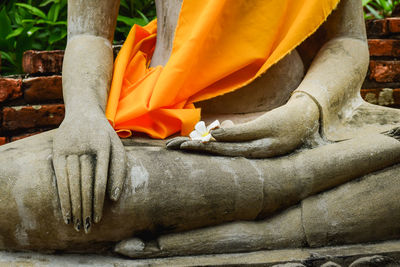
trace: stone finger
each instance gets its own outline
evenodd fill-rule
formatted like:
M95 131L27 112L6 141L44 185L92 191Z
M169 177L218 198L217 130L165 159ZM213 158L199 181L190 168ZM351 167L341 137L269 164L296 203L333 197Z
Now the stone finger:
M53 165L56 177L58 194L60 202L61 210L64 222L68 225L71 221L71 204L67 172L67 167L66 158L63 156L55 156L53 160Z
M268 117L269 113L266 113L265 115L258 118L249 122L245 123L217 129L211 131L212 136L218 141L229 142L238 142L249 141L264 138L272 135L274 127L275 128L274 124L274 120L269 120ZM275 113L271 113L272 116Z
M189 141L185 142L181 145L181 149L188 150L201 151L208 152L214 154L226 156L239 156L251 158L263 158L275 156L277 151L274 148L276 143L275 139L269 138L262 139L248 142L212 142L204 143L197 141Z
M106 191L108 172L109 165L110 149L110 143L105 146L97 152L96 161L95 179L94 186L94 222L96 223L100 222L102 215L105 195Z
M82 206L81 189L80 170L80 166L79 159L78 155L69 155L67 158L67 169L69 185L70 193L72 208L72 215L74 223L74 227L76 231L80 231L82 223Z
M167 141L166 143L166 147L169 149L179 149L181 144L186 141L191 140L187 137L177 137Z
M392 129L386 132L383 133L387 135L388 135L388 136L396 138L396 137L400 136L400 127L398 127L393 129Z
M84 229L85 233L89 233L91 228L92 221L93 193L94 170L93 163L93 159L88 155L80 155L81 177L81 184L82 206L82 216L83 222L82 222Z
M126 176L126 155L125 150L119 138L117 137L111 139L111 151L110 170L108 190L109 196L111 200L116 201L118 200L121 194L125 180Z
M400 127L399 127L393 130L393 136L395 137L399 137L400 135Z

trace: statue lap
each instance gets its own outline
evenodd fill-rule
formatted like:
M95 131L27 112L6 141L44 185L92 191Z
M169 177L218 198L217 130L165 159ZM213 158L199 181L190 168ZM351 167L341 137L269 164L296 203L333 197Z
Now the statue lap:
M357 148L359 140L340 143L298 153L292 156L271 160L251 160L243 158L230 158L168 151L158 145L140 142L126 148L128 155L128 177L120 201L115 203L106 202L104 219L92 228L92 232L86 235L63 223L60 213L51 161L52 131L1 147L0 208L0 248L10 250L98 252L111 249L117 241L143 234L158 235L164 233L179 232L234 221L249 221L272 215L289 207L295 207L259 223L269 241L264 245L270 248L282 248L290 244L320 246L394 239L399 237L399 208L398 166L391 167L400 157L400 141L382 135L375 137L377 144L368 148L361 142ZM354 154L347 154L354 160L334 171L327 164L335 165L343 155L342 150L350 145L354 148ZM277 237L273 227L281 227L285 223L294 234L298 240L293 243L293 236ZM298 169L306 160L310 168L301 174ZM319 195L314 194L347 182L351 182ZM377 170L377 172L352 182L357 176ZM321 152L331 154L324 161ZM352 173L347 168L359 165ZM171 234L166 244L177 237ZM371 157L371 151L376 151L376 157ZM379 171L384 165L390 168ZM322 164L313 165L318 160ZM356 157L359 153L366 156Z
M315 247L396 239L400 237L399 191L400 143L396 139L379 134L322 146L311 150L304 150L282 158L251 160L240 157L222 157L171 151L147 141L134 142L132 146L126 146L128 158L128 176L120 200L115 203L106 201L103 219L86 235L63 223L52 163L52 137L54 132L49 132L6 145L0 148L0 239L0 249L11 250L87 252L110 251L119 241L137 236L154 237L159 247L167 250L148 255L161 256L200 254L310 246ZM242 112L266 111L283 104L301 81L308 63L299 47L304 66L295 51L274 67L282 74L291 65L294 77L285 80L284 92L271 107L243 106ZM267 86L279 90L279 82L265 74L253 84L255 92L262 93ZM217 98L206 104L214 110L222 106ZM224 96L243 100L240 90L232 96ZM144 256L131 251L125 251L127 256ZM232 108L239 107L231 99ZM231 113L228 106L224 106L224 111ZM261 100L259 95L249 94ZM314 47L316 52L321 44ZM248 102L255 104L251 97ZM311 52L310 61L315 54Z

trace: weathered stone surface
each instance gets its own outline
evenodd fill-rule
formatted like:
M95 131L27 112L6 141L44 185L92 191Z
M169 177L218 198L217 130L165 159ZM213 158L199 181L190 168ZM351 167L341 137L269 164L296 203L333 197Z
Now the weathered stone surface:
M212 254L214 251L218 253L223 253L244 252L245 248L254 251L266 249L302 247L305 242L305 237L302 230L301 211L298 207L283 212L269 220L260 221L257 223L245 221L191 231L190 232L165 235L157 238L157 242L141 243L136 239L131 239L118 243L114 251L122 255L134 258L148 258L178 255L203 255Z
M61 100L63 99L62 90L62 77L58 75L50 76L28 78L23 80L24 98L27 103L43 103L48 101Z
M308 196L349 181L363 175L396 163L400 158L400 141L381 135L351 140L304 151L291 157L272 160L254 160L190 154L171 151L144 143L140 146L126 148L128 155L128 175L120 201L113 203L107 201L102 222L94 225L90 234L78 233L72 227L64 224L59 208L53 171L51 165L53 131L2 146L0 156L0 207L0 226L1 248L47 251L53 249L75 251L95 252L112 247L117 241L133 237L134 233L149 230L153 232L182 231L235 220L253 220L262 212L264 217L280 208L292 206ZM258 249L286 247L289 241L296 246L302 245L302 227L297 222L304 219L298 209L267 219L260 224L256 222L240 236L235 236L236 248L248 249L256 245ZM391 174L394 180L396 169L388 169L364 182L376 187L375 180L391 181L386 176ZM175 235L160 239L162 244L179 245ZM399 214L393 212L381 218L389 222ZM385 194L391 197L398 188L392 184ZM180 249L180 253L189 253L194 246L186 246ZM193 243L204 251L208 246L201 247L196 244L207 244L206 240L200 243L193 239ZM229 249L232 243L224 244L222 239L220 248ZM269 230L257 235L264 225L269 225ZM397 223L392 223L393 237L395 239ZM395 209L400 201L387 205ZM325 223L324 218L317 217L316 222ZM378 236L366 236L373 242ZM357 200L358 194L355 199L348 199L350 204ZM251 235L262 239L245 238ZM351 186L358 186L359 182L353 182ZM285 223L279 220L292 218ZM298 231L289 225L297 225ZM278 229L287 229L284 234ZM217 230L224 236L223 229ZM320 227L311 231L319 231ZM211 243L213 236L209 235ZM245 243L254 240L258 242Z
M381 240L397 239L400 238L400 215L397 211L400 207L398 204L400 200L398 181L399 176L385 172L377 172L351 183L349 183L320 195L309 198L302 202L303 218L303 224L306 234L308 243L311 247L315 247L338 244L361 243L367 242L372 239Z
M300 263L285 263L283 264L278 264L271 266L274 267L306 267L306 266Z
M340 267L342 266L334 262L330 261L329 262L322 264L321 267Z
M370 54L372 56L390 56L395 57L400 56L400 40L388 39L369 39L368 42Z
M0 76L0 103L9 100L15 99L21 96L22 96L22 79L18 78L1 78Z
M51 267L66 266L76 266L80 267L93 266L105 267L124 266L128 267L139 266L266 266L268 267L279 264L297 264L300 262L309 267L333 267L348 266L361 258L371 257L381 254L398 261L400 258L400 246L399 241L394 241L375 244L358 245L334 247L329 247L314 249L310 248L261 251L248 253L224 254L180 257L176 257L144 260L129 260L125 258L92 254L86 255L60 254L54 255L31 253L18 253L0 252L0 267L17 266L47 266ZM382 265L386 267L394 267L400 265Z
M400 62L398 61L384 61L372 60L370 63L370 74L369 78L372 80L379 82L393 82L400 81Z
M13 107L5 107L3 110L3 125L4 129L8 130L27 129L41 127L58 126L62 121L64 117L65 110L64 109L64 105L60 104L53 104L51 105L23 106Z
M24 53L23 57L23 61L22 63L24 72L29 74L48 73L61 73L64 53L65 52L61 50L49 51L39 51L29 50Z
M212 246L223 249L258 249L288 246L288 240L296 246L318 243L318 237L309 224L310 216L307 212L310 206L297 207L268 219L263 219L280 210L298 204L303 199L347 182L350 188L358 185L351 180L397 163L399 159L399 143L394 138L378 135L322 146L312 151L303 151L285 158L269 160L249 160L241 158L226 158L170 152L154 147L127 148L130 174L120 202L106 204L106 215L101 224L96 225L92 233L83 237L65 226L60 226L61 219L58 210L52 165L52 141L47 134L33 141L22 141L14 146L6 146L1 156L6 164L1 165L0 209L6 216L0 219L1 248L42 250L55 249L74 251L96 251L100 248L108 249L123 238L131 238L133 234L148 231L157 234L174 231L183 231L238 220L248 220L252 222L223 225L210 229L209 234L219 230L221 235L208 235L209 247L203 245L202 249L211 249L210 253L218 253ZM352 23L345 23L342 28L350 34L349 25L358 30L360 34L356 36L356 31L351 32L356 38L344 38L330 42L329 52L324 48L320 54L327 56L316 61L324 64L317 65L314 70L324 69L328 72L315 72L315 78L302 89L310 95L308 108L318 102L321 108L335 105L361 103L355 97L348 102L344 101L350 91L356 95L367 68L368 53L366 44L359 41L364 38L362 26L362 8L352 9L352 5L345 2L347 10L357 11L358 16L350 17ZM95 144L104 141L95 138L98 130L92 132L82 127L77 130L75 136L70 133L78 127L73 124L59 135L60 144L61 156L69 155L75 158L82 153L93 153ZM92 53L84 53L97 44L104 47L104 40L85 36L74 44L82 54L70 58L68 81L77 83L69 88L69 94L77 96L81 91L75 91L83 81L97 81L86 87L96 92L99 78L89 67L84 76L74 75L76 63ZM159 237L160 250L171 248L181 253L187 252L201 242L206 235L198 235L198 240L188 238L187 243L178 242L188 236L182 234L182 239L177 235ZM287 131L291 133L302 128L308 130L308 125L296 118L293 123L281 124L291 120L280 119L272 128L277 132ZM330 114L346 119L355 110L330 110L319 113L315 105L315 119L310 119L316 130L319 120L317 115ZM365 179L397 178L398 167L382 171ZM392 223L386 231L380 232L383 238L398 238L398 224ZM329 195L321 194L316 201L319 207L333 205ZM321 86L329 85L322 100L314 97L313 88L321 92ZM58 171L68 171L71 180L71 171L79 173L79 163L71 170L62 163ZM373 196L378 189L375 182L368 181L376 187L359 187ZM362 196L348 194L347 204L354 205ZM389 221L397 216L386 209L379 214ZM370 210L364 209L362 214L354 217L353 225L364 219ZM397 188L396 183L391 188L385 184L384 189L391 198ZM110 66L97 74L108 72L111 65L107 63L89 64L85 66ZM261 133L272 127L256 125L256 132ZM74 201L82 195L79 187L72 196ZM341 235L330 238L327 242L341 242ZM379 236L367 236L367 242L379 240ZM306 110L296 105L296 116ZM398 210L398 198L389 203ZM93 99L83 98L76 103L84 104ZM325 216L311 218L325 223ZM349 236L343 242L353 242L354 236ZM108 162L104 162L98 166L108 169ZM87 15L98 8L94 4ZM98 32L104 32L108 27L100 28ZM71 152L71 147L83 149ZM331 190L341 196L342 191ZM339 211L335 214L339 217L344 214ZM229 237L217 240L217 246L215 237ZM97 100L95 104L100 105L105 103ZM330 224L325 229L330 234ZM61 200L68 193L59 195ZM340 28L337 22L332 28ZM345 15L356 14L346 11ZM338 22L348 21L339 18ZM95 59L89 63L101 61ZM105 59L98 55L96 59ZM261 223L252 220L261 219ZM288 142L282 142L281 147Z
M352 263L349 267L379 267L383 266L388 267L393 267L400 266L400 262L398 262L391 258L386 256L377 255L373 255L375 256L364 257L357 260Z

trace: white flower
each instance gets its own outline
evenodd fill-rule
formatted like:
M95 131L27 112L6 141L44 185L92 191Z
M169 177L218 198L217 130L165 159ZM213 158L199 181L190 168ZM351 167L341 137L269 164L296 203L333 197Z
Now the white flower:
M205 122L203 121L198 122L195 126L195 130L191 132L189 136L190 136L191 140L198 140L204 143L210 141L212 137L210 133L211 129L212 130L220 127L220 124L218 120L216 120L207 127L205 126Z

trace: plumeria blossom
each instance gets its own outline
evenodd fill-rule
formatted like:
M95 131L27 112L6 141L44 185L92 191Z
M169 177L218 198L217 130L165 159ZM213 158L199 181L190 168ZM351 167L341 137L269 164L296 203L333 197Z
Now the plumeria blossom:
M217 120L216 120L208 126L206 128L205 123L206 122L202 121L198 122L195 126L195 130L191 132L189 136L190 136L191 140L196 140L200 141L204 143L209 142L212 138L210 131L212 130L220 127L220 122Z

